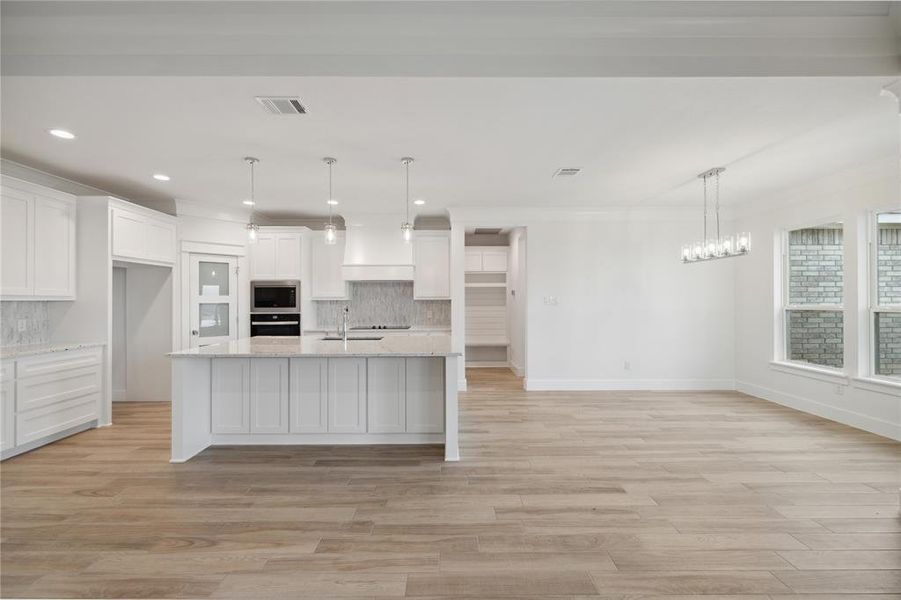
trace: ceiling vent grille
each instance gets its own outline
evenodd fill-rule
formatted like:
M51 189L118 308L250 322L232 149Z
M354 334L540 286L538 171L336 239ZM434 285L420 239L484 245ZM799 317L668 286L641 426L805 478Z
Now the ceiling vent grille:
M268 113L279 115L302 115L307 113L306 109L301 103L299 97L281 97L264 96L260 97L255 97L256 101L265 108Z
M554 178L561 177L573 177L581 173L582 168L559 168L553 175Z
M499 235L503 231L499 228L475 228L473 233L477 235Z

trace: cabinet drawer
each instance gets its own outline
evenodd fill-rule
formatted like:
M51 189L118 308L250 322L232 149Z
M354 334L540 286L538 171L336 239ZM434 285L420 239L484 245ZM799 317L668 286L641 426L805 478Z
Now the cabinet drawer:
M99 395L101 390L101 370L99 365L67 369L63 371L44 375L16 379L16 409L18 413L26 412L67 402L72 400L89 396L95 397Z
M101 362L102 349L98 348L90 348L92 349L69 351L19 359L16 364L16 379L53 374L59 374L89 366L99 366Z
M21 445L97 419L100 394L97 392L69 399L56 404L41 407L24 413L20 412L16 416L16 445Z

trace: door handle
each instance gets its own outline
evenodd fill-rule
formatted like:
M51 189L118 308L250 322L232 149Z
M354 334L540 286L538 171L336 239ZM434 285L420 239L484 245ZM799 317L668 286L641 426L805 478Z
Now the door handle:
M199 335L199 331L195 329L190 331L193 336L197 336Z

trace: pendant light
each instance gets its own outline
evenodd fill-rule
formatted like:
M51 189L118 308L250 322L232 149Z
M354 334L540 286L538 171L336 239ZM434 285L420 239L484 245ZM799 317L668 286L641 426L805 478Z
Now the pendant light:
M406 217L405 222L400 225L404 243L409 243L412 241L413 233L413 225L410 220L409 175L410 164L414 162L413 157L405 157L400 160L405 167L406 181Z
M720 232L720 175L725 171L725 167L716 167L699 174L698 178L703 180L703 201L704 211L703 236L701 240L682 246L681 259L683 263L689 263L736 256L750 253L750 233L741 233L736 236L730 235L722 236ZM715 228L715 237L708 237L708 190L711 180L713 181L715 195L714 206Z
M244 157L244 161L248 163L250 167L250 181L251 193L249 201L245 200L245 204L251 206L255 205L255 189L254 168L255 164L259 162L259 159L254 157ZM249 243L255 243L257 240L257 235L260 227L254 222L253 209L251 209L250 220L246 227Z
M337 228L333 222L332 207L338 203L333 197L332 190L332 167L338 161L334 158L330 157L326 157L322 159L324 163L328 165L329 180L328 193L328 197L327 201L329 214L327 223L324 228L324 240L327 245L334 245L337 241Z

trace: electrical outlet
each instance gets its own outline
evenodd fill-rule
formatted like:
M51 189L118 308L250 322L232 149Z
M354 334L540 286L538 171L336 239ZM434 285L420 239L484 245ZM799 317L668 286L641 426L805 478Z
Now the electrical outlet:
M630 371L631 369L631 365L630 361L624 361L624 363L623 367L625 371Z
M555 306L558 304L558 300L556 296L545 296L544 299L544 304L550 306Z
M427 317L429 320L433 319L433 312L432 310L428 310L426 311Z
M27 331L27 319L21 318L17 320L17 328L18 332L23 332Z

